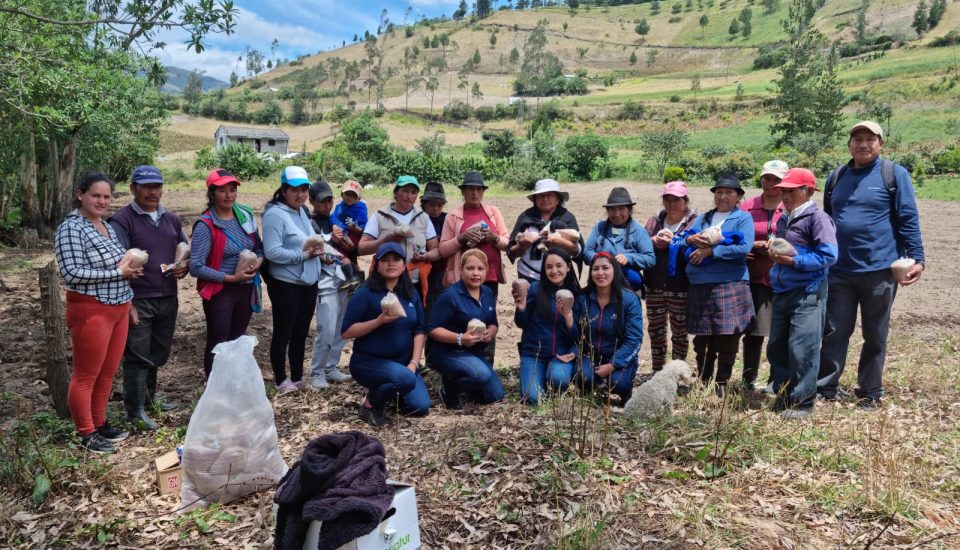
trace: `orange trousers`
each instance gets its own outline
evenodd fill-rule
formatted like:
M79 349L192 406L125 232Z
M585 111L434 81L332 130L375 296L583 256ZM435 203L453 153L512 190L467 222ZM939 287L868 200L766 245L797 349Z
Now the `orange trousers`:
M106 422L106 411L114 375L118 368L124 351L129 327L129 310L132 304L106 305L98 302L94 297L72 292L67 292L66 323L70 332L73 349L73 369L68 391L68 405L77 430L83 436L89 435Z

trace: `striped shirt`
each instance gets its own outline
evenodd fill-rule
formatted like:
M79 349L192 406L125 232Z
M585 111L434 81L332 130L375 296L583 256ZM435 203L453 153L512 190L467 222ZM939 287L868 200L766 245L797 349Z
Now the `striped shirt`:
M66 286L71 291L91 296L101 303L108 305L117 305L132 301L133 293L128 281L122 275L118 266L126 250L118 239L114 230L109 224L104 224L110 238L104 237L90 220L81 215L78 210L73 210L64 220L57 229L55 236L55 256Z
M211 212L214 224L225 231L227 235L222 263L218 271L206 265L212 242L210 228L202 221L196 222L191 239L191 251L189 263L189 271L191 275L199 279L222 283L226 275L234 273L238 262L240 252L247 250L258 252L258 256L262 255L262 251L254 249L255 244L236 219L220 220Z

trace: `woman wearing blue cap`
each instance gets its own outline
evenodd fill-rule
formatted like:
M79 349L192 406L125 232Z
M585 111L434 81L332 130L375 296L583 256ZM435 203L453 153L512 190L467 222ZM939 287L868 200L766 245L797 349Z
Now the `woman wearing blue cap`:
M424 380L416 373L423 356L426 328L426 321L421 301L406 270L404 248L396 242L386 242L379 245L375 253L372 272L348 303L342 326L342 338L355 339L350 362L350 375L369 391L360 408L360 417L376 428L387 423L384 413L385 405L395 398L399 400L399 409L404 415L423 416L428 414L431 402ZM389 301L396 300L391 307L384 303L385 298Z
M278 392L285 393L298 389L302 381L305 345L314 309L320 272L320 257L324 250L322 239L317 239L305 204L309 196L310 181L305 169L290 165L281 172L281 184L265 207L263 218L264 255L269 262L268 292L273 310L273 330L270 347L270 359ZM290 365L290 377L286 377L285 364L288 357Z

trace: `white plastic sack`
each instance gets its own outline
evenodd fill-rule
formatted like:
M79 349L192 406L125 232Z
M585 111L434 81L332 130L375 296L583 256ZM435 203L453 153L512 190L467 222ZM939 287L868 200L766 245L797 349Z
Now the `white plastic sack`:
M191 417L183 445L181 504L183 511L220 502L225 503L258 490L275 486L288 469L278 449L278 437L274 421L274 411L266 395L260 369L252 352L258 340L252 336L243 336L235 340L218 344L213 350L215 357L212 370L205 389Z

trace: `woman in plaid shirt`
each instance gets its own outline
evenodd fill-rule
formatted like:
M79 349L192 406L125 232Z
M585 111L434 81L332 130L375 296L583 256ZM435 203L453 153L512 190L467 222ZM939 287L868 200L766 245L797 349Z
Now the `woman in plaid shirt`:
M124 431L110 426L105 416L113 378L123 353L129 327L128 316L133 293L128 281L143 275L142 267L132 268L124 256L125 250L110 225L102 221L111 204L115 182L105 174L90 172L82 175L76 194L75 207L57 229L55 237L55 256L67 288L66 322L71 334L73 348L72 373L68 391L68 406L85 448L96 453L108 453L115 450L113 443L126 438L128 434Z

